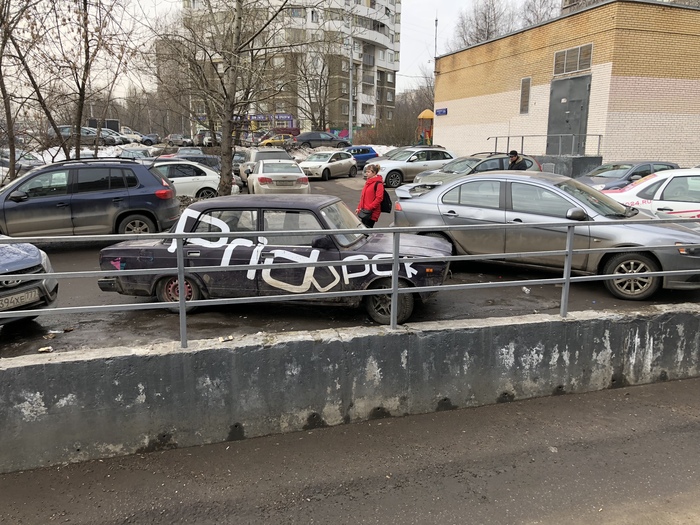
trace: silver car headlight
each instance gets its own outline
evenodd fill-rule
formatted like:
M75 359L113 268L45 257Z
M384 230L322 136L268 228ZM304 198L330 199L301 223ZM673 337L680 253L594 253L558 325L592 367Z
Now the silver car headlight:
M53 273L53 269L49 258L47 254L42 250L40 250L41 254L41 264L44 269L45 273Z

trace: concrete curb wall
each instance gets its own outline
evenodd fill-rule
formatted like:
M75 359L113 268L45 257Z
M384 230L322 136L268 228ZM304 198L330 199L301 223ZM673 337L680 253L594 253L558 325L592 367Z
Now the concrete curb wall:
M186 351L173 344L140 349L118 348L37 355L0 360L0 473L55 464L226 441L371 419L490 404L558 394L582 392L698 376L700 308L692 304L648 308L633 316L602 312L578 312L565 319L544 315L452 322L408 324L395 331L380 326L302 334L254 335L234 342L194 341Z

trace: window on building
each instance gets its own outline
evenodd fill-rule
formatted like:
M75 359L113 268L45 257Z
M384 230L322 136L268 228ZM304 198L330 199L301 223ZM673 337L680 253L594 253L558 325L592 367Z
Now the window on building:
M393 92L391 91L387 91L387 100L388 102L392 102L394 99Z
M390 36L390 42L394 43L395 41L395 34L394 32L390 32L389 38Z
M344 82L342 83L341 84L341 93L343 94L347 94L348 92L348 84Z
M531 77L521 79L520 107L520 114L528 114L529 112L530 91L531 85Z
M349 66L348 62L344 60L343 62L342 60L342 71L346 72L349 71Z
M389 63L393 63L394 61L394 53L390 51L388 53L388 61Z
M293 7L289 9L290 16L296 18L305 18L304 8L295 7Z
M393 111L388 111L387 114L387 120L392 120L393 118Z
M349 105L347 104L342 104L341 107L341 111L343 115L349 115Z
M393 83L394 81L394 76L393 72L387 72L386 75L386 79L387 83Z
M379 50L379 59L383 61L384 59L385 61L385 51L383 50Z
M311 21L317 23L319 22L319 15L318 11L314 10L312 10L311 13Z
M557 75L567 74L590 69L592 62L592 43L587 45L576 47L561 51L556 52L554 58L554 74Z

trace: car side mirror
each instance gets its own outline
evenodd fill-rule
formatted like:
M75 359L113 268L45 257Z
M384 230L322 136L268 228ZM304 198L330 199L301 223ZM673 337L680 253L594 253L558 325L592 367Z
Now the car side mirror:
M329 236L325 235L324 236L316 237L312 240L311 247L315 249L331 250L336 248L334 242Z
M28 200L29 196L26 192L20 191L13 191L9 196L9 200L13 201L14 202L22 202Z
M566 218L570 220L581 221L585 221L588 219L587 215L583 209L579 208L570 208L566 214Z
M636 175L632 175L630 178L631 181L636 181L642 179L643 177L642 175L634 174Z
M249 168L247 168L244 170L247 175L248 173L248 175L252 173L252 170Z

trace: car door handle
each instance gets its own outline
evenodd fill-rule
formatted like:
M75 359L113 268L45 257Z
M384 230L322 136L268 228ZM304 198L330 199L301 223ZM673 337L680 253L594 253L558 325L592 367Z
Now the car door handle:
M67 207L68 205L68 203L63 202L55 204L57 205L55 206L59 208Z
M510 223L520 223L524 222L520 219L514 219L511 221L508 222Z
M455 217L455 218L459 217L459 214L452 210L450 210L445 213L441 214L444 216L451 217Z
M665 212L669 211L669 212L674 210L671 208L660 208L656 209L659 211L663 211Z
M122 197L115 197L114 199L113 197L113 202L120 202L124 200Z
M188 251L186 255L189 257L199 257L201 254L201 252L199 251Z

